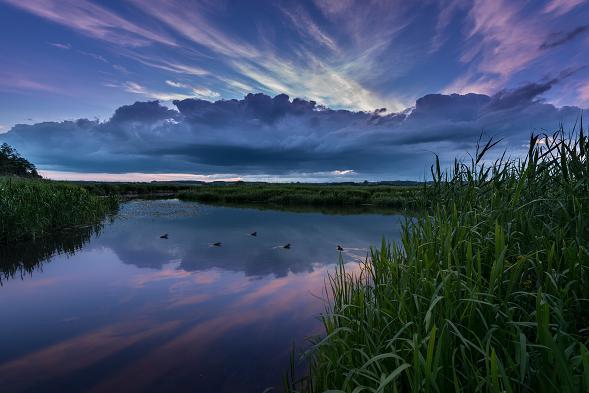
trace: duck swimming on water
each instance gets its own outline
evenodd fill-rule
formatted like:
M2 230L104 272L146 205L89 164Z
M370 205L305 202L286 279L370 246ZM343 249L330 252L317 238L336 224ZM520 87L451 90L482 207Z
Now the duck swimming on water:
M223 244L220 242L216 242L211 245L218 247L219 247Z
M167 233L162 235L159 237L162 239L168 239L168 234Z
M290 249L291 247L290 243L287 244L282 247L285 249Z
M339 245L337 245L337 251L344 251L343 247Z
M257 236L257 232L255 231L251 233L250 232L250 236L252 236L256 237Z

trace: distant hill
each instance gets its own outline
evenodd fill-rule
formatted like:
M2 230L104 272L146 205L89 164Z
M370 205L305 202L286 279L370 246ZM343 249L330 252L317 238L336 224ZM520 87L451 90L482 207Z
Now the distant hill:
M0 147L0 176L16 176L30 178L41 178L36 169L35 165L24 158L12 147L6 143L3 143Z

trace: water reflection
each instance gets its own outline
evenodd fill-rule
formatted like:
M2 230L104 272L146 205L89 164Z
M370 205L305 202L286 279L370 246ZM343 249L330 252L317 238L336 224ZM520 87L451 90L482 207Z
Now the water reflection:
M135 201L126 204L115 221L106 225L100 235L81 247L75 255L55 255L52 263L44 265L43 271L23 280L8 280L0 290L0 309L4 310L0 333L0 384L2 391L69 392L87 391L94 392L260 392L269 386L279 386L282 374L287 367L291 342L302 344L307 336L321 332L316 317L325 307L320 298L326 273L338 259L337 244L345 246L343 257L352 270L356 265L353 261L364 257L370 244L378 243L383 234L391 238L398 236L399 217L372 215L344 216L211 207L172 201ZM290 250L275 247L288 242L293 245ZM222 241L223 247L209 247L214 241ZM169 233L169 239L160 239L161 233ZM255 229L257 237L248 236Z
M58 255L72 256L84 246L94 236L98 235L102 228L102 224L95 224L61 231L59 235L48 236L25 242L19 242L8 245L0 245L0 284L8 279L20 277L22 279L30 275L36 270L41 270L43 262L49 262L53 256Z
M180 261L180 267L188 272L216 268L245 272L249 276L259 276L271 274L281 277L290 272L296 273L312 271L314 264L333 263L337 244L343 244L346 255L363 257L367 255L369 245L379 241L381 236L398 232L398 219L383 220L384 216L366 215L325 215L318 213L293 213L279 211L216 207L168 200L151 202L151 207L159 212L156 216L146 211L144 202L133 202L124 209L123 216L130 218L122 220L95 243L109 246L122 261L136 266L158 268L171 261ZM169 239L158 239L162 233L169 233ZM223 247L210 247L213 242L221 242ZM290 249L281 248L286 243L292 244ZM258 232L256 237L248 235L254 231ZM375 221L381 225L374 226Z

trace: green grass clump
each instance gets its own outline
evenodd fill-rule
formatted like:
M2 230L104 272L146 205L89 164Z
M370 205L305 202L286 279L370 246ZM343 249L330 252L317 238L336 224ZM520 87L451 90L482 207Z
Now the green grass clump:
M241 183L226 185L200 185L179 193L179 199L228 205L245 204L255 204L284 207L291 206L327 206L338 207L371 206L393 208L399 208L414 207L417 193L422 191L419 187L411 186L376 185L347 185L307 184L278 184L256 183Z
M569 138L562 131L550 137L532 137L526 160L499 159L489 164L484 162L484 156L493 143L480 147L470 163L455 163L452 173L442 174L438 161L432 168L433 183L423 190L424 213L405 223L400 244L382 244L361 267L361 273L352 274L341 265L329 279L327 312L322 316L325 334L307 353L310 362L309 375L295 384L287 381L288 390L311 392L538 392L589 392L589 384L589 144L582 130Z
M78 186L48 181L23 179L6 177L0 179L0 244L21 240L33 239L50 234L56 230L99 222L109 213L116 209L119 201L113 197L101 197L93 195L88 191Z

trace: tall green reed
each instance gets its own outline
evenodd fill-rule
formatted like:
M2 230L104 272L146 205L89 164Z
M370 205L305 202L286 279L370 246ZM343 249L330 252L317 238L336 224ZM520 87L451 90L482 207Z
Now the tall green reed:
M589 144L581 124L580 131L566 135L562 129L554 134L530 137L528 155L523 159L508 159L504 155L490 162L485 159L496 142L480 145L469 162L455 162L450 172L442 172L438 158L432 168L432 183L425 187L418 203L425 212L404 224L401 243L383 245L373 250L358 274L349 273L342 263L329 279L327 307L322 319L326 336L317 340L306 355L310 363L308 376L300 381L289 381L288 390L314 392L332 391L355 392L589 392L589 382Z

